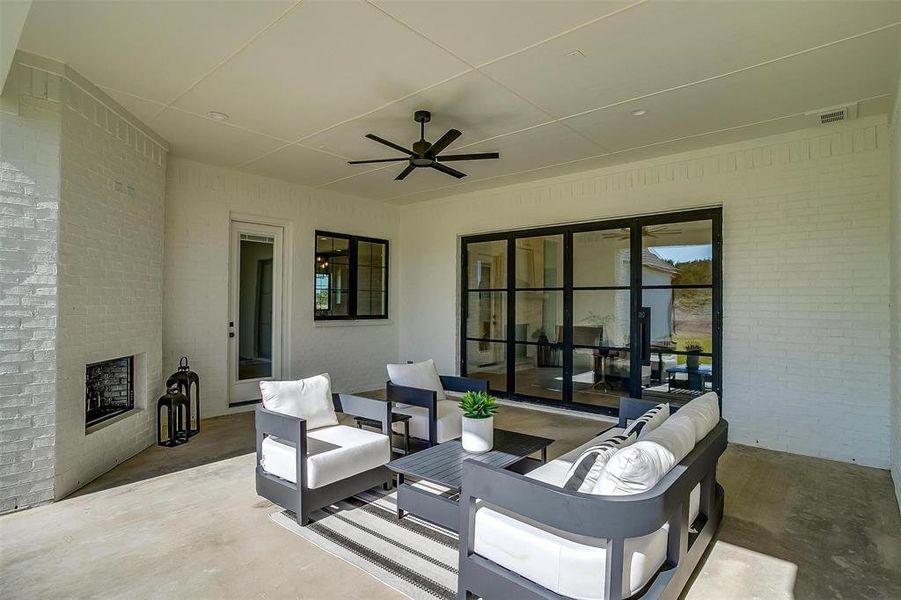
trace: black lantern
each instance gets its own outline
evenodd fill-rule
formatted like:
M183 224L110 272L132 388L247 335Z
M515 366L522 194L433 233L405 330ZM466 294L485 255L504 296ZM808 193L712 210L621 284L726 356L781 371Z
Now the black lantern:
M188 403L187 420L186 429L190 438L200 432L200 424L201 420L200 405L201 402L199 376L189 368L187 356L183 356L180 360L178 370L167 379L166 388L174 387L187 398ZM192 416L196 424L196 428L191 425ZM192 399L194 406L192 408Z

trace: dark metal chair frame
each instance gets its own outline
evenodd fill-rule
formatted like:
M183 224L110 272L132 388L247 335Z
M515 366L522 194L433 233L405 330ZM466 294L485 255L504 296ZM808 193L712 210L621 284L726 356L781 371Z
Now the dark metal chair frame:
M714 536L723 516L724 490L716 481L717 462L727 446L728 423L721 419L711 432L651 490L639 494L619 496L601 496L570 491L505 470L467 459L463 465L463 481L459 504L461 511L459 557L458 600L480 597L490 599L515 598L519 600L560 599L565 598L473 552L476 500L493 508L500 508L567 533L607 540L606 571L604 597L608 600L622 600L624 539L651 534L669 522L666 562L648 584L632 597L646 599L676 599L681 594ZM624 397L620 404L620 427L625 426L627 419L635 419L656 403ZM694 524L688 522L690 493L700 482L700 512Z
M256 408L256 488L257 494L294 513L298 525L306 526L311 512L379 485L390 487L393 474L383 465L318 488L308 488L306 466L308 454L307 449L307 427L304 419L267 410L260 404ZM260 465L263 439L269 435L277 437L282 441L293 443L296 449L296 484L268 473ZM346 394L333 394L333 403L337 412L381 421L383 434L390 438L390 402Z
M429 416L429 440L423 440L429 446L437 445L437 392L424 389L397 385L388 380L386 384L386 396L389 403L404 404L426 408ZM480 391L488 394L489 388L488 380L454 376L440 376L442 386L445 391L456 392Z

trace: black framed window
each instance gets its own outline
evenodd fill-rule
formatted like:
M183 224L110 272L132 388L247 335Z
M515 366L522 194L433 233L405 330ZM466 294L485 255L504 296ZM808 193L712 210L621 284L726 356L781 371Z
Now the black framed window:
M461 238L461 375L488 379L492 390L511 398L615 415L621 396L654 398L681 403L712 389L722 395L721 352L722 310L721 209L705 209L681 212L476 235Z
M314 274L314 320L388 319L388 240L321 231L316 231Z

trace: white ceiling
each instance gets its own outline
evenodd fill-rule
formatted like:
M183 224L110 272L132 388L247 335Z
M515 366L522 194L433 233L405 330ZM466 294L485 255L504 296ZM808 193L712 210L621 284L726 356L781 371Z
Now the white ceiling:
M888 112L898 76L901 1L709 1L429 0L285 0L126 2L34 0L19 48L64 62L87 77L170 142L174 155L360 196L401 203L630 161L811 126L810 111L859 101L861 116ZM419 108L434 112L425 137L433 141L451 126L464 132L450 150L500 151L501 160L453 164L469 176L459 181L432 170L419 169L400 183L393 179L403 164L350 166L346 160L396 156L395 152L363 137L368 132L408 146L419 136L411 113ZM226 123L207 118L208 110L228 113ZM636 107L649 111L643 117L630 116Z

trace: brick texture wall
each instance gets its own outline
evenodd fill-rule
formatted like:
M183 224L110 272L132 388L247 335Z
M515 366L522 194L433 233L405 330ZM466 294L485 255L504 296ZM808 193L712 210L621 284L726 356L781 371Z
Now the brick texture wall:
M724 416L730 420L730 438L737 442L885 468L889 467L889 151L887 119L883 116L870 118L487 191L468 193L401 208L401 254L400 357L411 358L434 357L444 372L456 369L458 236L486 231L722 205L723 209L724 261Z
M394 246L397 240L398 209L394 206L183 160L172 159L168 171L165 250L164 365L173 365L185 354L202 381L204 416L228 413L229 228L231 218L255 217L273 221L287 228L286 257L291 265L288 275L285 316L289 321L288 368L282 378L298 378L329 371L335 391L352 392L382 387L387 376L384 365L397 359L397 283L402 275L397 269ZM313 291L314 233L316 229L388 239L391 246L389 320L329 323L325 324L313 322Z
M54 422L56 366L55 342L57 318L57 228L59 193L59 153L60 115L59 78L45 73L32 77L30 72L14 68L0 102L0 514L53 500L55 427Z
M63 87L64 102L61 145L61 195L59 219L59 297L56 498L62 497L155 442L155 401L163 390L162 339L162 298L166 152L159 144L110 110L111 102L84 80L66 81ZM135 354L135 409L119 420L106 421L87 434L85 430L85 368L87 364ZM166 365L173 372L176 365Z
M899 504L901 508L901 83L900 81L891 123L891 171L892 175L891 190L891 354L891 469Z

